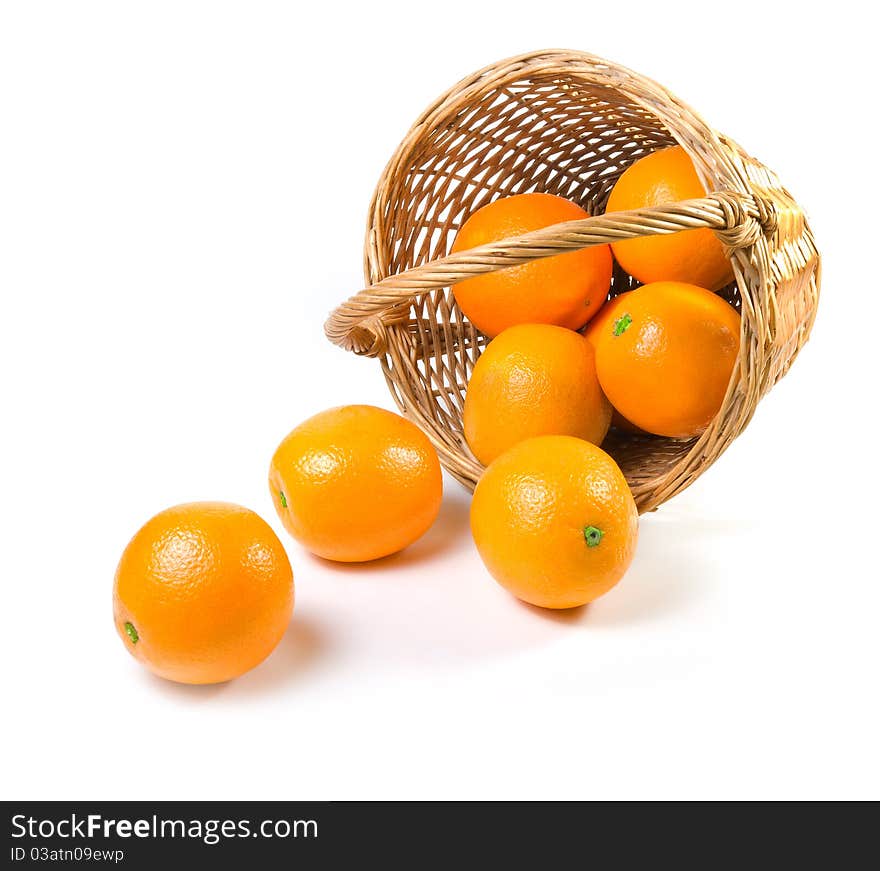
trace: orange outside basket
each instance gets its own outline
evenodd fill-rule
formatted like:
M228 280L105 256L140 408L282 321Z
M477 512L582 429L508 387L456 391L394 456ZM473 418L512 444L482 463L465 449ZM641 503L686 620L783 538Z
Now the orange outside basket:
M720 292L740 310L742 329L739 361L717 418L700 437L679 440L612 431L602 446L619 462L642 512L655 508L694 482L745 428L762 396L784 375L808 338L817 309L821 262L803 211L773 173L748 155L735 142L711 129L693 110L660 85L621 66L581 52L548 49L496 63L464 79L428 107L411 128L381 176L372 201L365 244L366 288L335 309L324 327L329 340L355 353L378 358L398 407L427 432L449 472L472 490L484 469L470 451L462 433L462 410L469 374L486 341L456 306L450 286L465 278L579 248L625 238L706 227L714 230L730 254L736 281ZM534 191L556 194L577 202L592 216L449 256L457 227L477 208L499 197ZM608 196L618 176L639 156L678 143L689 153L708 192L705 198L628 212L603 213ZM616 265L611 296L638 285Z

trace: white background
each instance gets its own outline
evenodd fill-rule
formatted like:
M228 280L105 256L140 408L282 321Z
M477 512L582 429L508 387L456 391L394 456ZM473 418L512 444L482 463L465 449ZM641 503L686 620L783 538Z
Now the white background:
M175 2L5 2L0 13L0 351L2 366L3 793L5 798L877 798L877 470L878 176L873 121L874 36L855 4L698 3L476 2L335 4ZM585 49L623 63L664 83L779 173L808 210L825 259L824 294L813 338L785 381L763 402L747 432L695 486L643 522L637 561L617 590L576 614L543 613L510 599L485 573L467 532L468 497L450 480L439 522L417 545L380 564L346 568L317 561L284 535L273 513L264 477L273 448L292 426L324 407L357 401L392 406L377 363L343 353L324 340L321 323L335 303L361 287L361 246L366 207L381 168L416 115L440 92L476 68L520 51L557 46ZM155 679L126 654L111 625L110 594L115 565L129 537L153 512L197 498L237 501L262 513L284 537L294 566L298 602L290 632L270 660L242 679L213 689L178 686Z

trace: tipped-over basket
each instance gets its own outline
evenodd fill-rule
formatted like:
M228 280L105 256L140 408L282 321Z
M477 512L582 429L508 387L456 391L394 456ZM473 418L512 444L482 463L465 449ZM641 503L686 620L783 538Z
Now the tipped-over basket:
M700 437L682 440L611 432L603 446L617 460L629 482L641 512L655 508L691 484L745 428L762 396L784 375L808 337L817 310L820 259L802 210L772 172L746 154L735 142L711 129L693 110L660 85L612 62L575 51L547 50L517 57L489 66L455 85L420 115L383 172L371 204L365 247L366 288L335 309L325 327L329 340L360 355L378 357L398 407L428 433L448 471L472 490L483 470L462 436L462 409L469 375L487 340L462 316L450 286L469 277L579 248L637 236L672 233L691 228L711 228L727 248L736 281L720 292L742 313L740 356L718 416ZM457 228L479 207L499 197L534 191L555 193L579 204L592 216L449 256ZM704 198L633 211L603 214L609 193L620 174L640 156L677 143L688 152L708 192ZM611 296L638 286L634 280L615 265Z

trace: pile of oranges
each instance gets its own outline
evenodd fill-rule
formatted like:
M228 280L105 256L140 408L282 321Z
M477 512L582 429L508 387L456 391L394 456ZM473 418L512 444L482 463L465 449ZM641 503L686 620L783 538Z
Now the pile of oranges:
M490 574L516 597L537 606L556 609L578 607L606 593L621 579L635 555L638 513L625 477L601 444L612 427L649 436L689 438L700 434L716 417L732 379L739 350L740 315L715 292L734 280L729 260L713 232L700 229L591 247L468 279L452 288L459 308L491 340L473 368L463 410L464 435L475 457L488 467L474 491L470 524L476 547ZM270 527L252 511L227 503L189 503L158 514L135 535L119 562L114 588L114 620L127 649L155 673L177 682L211 683L229 680L254 667L270 654L288 627L294 603L293 573L286 552ZM287 532L311 552L330 561L363 562L394 554L419 538L435 521L442 498L442 475L436 450L415 423L372 406L348 406L321 412L298 426L282 441L270 463L269 487L276 510ZM499 199L473 213L459 230L452 250L463 250L588 215L580 206L554 195L533 193ZM607 211L628 210L705 195L689 156L676 146L646 156L624 171L609 196ZM608 300L614 261L642 285Z

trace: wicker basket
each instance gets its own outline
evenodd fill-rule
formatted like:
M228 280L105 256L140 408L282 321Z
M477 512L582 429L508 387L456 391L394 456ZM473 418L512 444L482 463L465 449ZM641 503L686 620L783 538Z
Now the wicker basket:
M802 210L773 174L660 85L613 63L577 51L546 50L505 60L464 79L436 101L418 118L384 171L372 200L365 246L365 274L370 286L334 310L325 327L329 340L358 354L379 358L398 407L428 433L448 471L472 490L484 469L470 451L462 433L462 410L467 381L486 339L461 315L449 287L466 278L566 251L625 238L705 227L713 229L728 250L737 281L721 292L742 312L740 360L717 418L699 438L680 440L612 432L602 446L616 458L629 482L641 512L655 508L691 484L745 428L762 396L784 375L808 337L817 307L821 263ZM561 195L579 204L593 216L448 256L457 229L472 211L496 198L534 190ZM642 155L678 143L689 153L709 194L705 198L637 211L603 214L607 197L619 174ZM616 265L611 296L638 285Z

